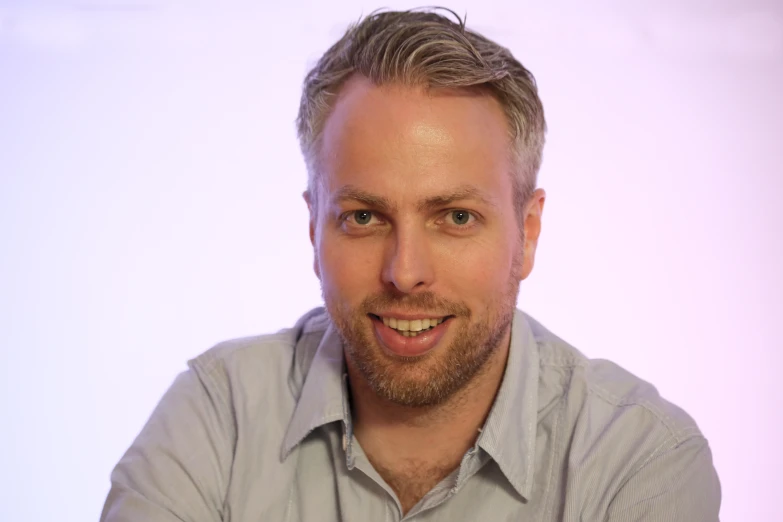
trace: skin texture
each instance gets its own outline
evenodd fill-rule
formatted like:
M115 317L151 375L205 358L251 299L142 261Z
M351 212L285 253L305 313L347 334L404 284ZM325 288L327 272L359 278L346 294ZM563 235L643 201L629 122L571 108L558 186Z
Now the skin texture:
M344 341L356 436L371 462L397 494L405 513L430 489L457 466L483 424L502 380L510 342L510 325L520 282L532 271L546 193L538 188L523 209L523 235L514 208L507 122L496 99L476 92L433 90L403 86L376 86L358 75L345 84L325 125L321 147L320 182L317 201L305 193L311 216L310 234L315 254L314 269L321 282L326 307ZM375 337L371 315L389 315L395 313L420 313L432 317L451 316L445 334L432 350L418 357L400 357L383 348Z

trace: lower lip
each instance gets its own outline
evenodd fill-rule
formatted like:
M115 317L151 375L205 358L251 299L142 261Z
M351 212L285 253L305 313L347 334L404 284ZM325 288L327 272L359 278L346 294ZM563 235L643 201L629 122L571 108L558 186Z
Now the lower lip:
M407 357L413 357L422 355L433 349L438 343L447 330L451 322L450 318L437 325L424 333L420 333L414 337L407 337L398 332L394 329L383 324L381 320L371 315L376 338L384 348L395 355Z

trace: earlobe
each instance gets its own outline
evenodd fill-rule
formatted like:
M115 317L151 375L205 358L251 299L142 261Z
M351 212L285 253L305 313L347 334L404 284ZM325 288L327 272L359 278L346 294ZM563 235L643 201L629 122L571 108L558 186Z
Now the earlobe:
M317 255L314 255L313 268L314 272L316 276L319 280L320 282L321 278L320 271L318 263Z
M518 275L518 280L521 281L527 278L533 270L535 258L535 244L532 248L528 247L523 254L523 261L520 266L520 269Z

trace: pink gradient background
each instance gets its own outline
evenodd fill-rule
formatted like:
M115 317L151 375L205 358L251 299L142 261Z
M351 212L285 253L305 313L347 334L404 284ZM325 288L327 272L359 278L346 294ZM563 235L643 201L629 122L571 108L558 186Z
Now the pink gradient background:
M96 521L109 486L109 473L185 361L222 339L278 330L321 301L318 283L312 272L306 210L300 196L306 181L293 126L304 72L351 21L380 5L364 1L247 3L125 0L63 3L0 2L0 326L2 411L0 520ZM718 2L529 2L484 0L449 4L473 27L509 47L538 78L550 129L540 183L549 193L536 269L521 291L519 305L589 356L612 359L657 386L663 395L692 413L711 442L724 493L722 521L780 521L783 460L780 387L783 268L783 3L730 0ZM388 7L414 7L415 3L385 2Z

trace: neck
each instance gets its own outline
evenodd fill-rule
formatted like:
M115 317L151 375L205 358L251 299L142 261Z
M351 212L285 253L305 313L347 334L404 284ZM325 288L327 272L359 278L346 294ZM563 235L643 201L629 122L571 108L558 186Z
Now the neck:
M502 381L509 350L510 328L504 339L483 368L467 386L443 403L428 407L412 407L400 405L379 397L351 364L347 365L352 395L352 405L354 424L354 432L371 462L391 469L395 462L415 462L456 468L465 452L475 444L479 430L485 422Z

